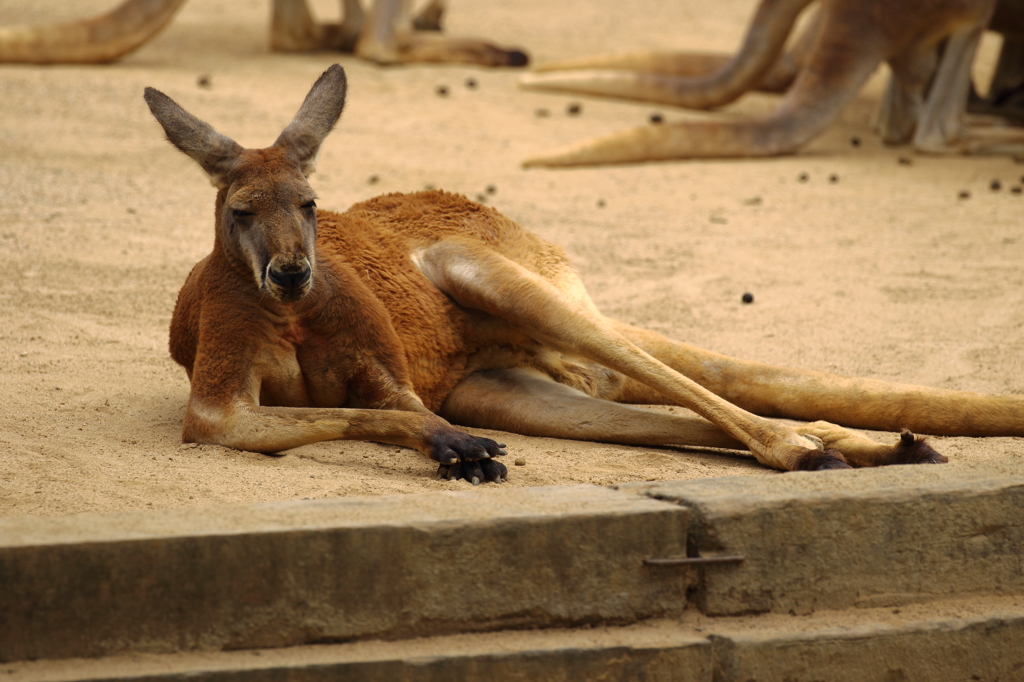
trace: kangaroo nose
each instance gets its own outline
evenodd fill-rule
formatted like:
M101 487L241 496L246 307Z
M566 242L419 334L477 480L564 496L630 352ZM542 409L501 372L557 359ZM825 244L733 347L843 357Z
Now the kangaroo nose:
M289 298L296 297L310 279L311 275L311 268L305 263L297 264L287 265L279 269L274 267L269 268L268 273L268 277L275 285L281 289L285 297Z

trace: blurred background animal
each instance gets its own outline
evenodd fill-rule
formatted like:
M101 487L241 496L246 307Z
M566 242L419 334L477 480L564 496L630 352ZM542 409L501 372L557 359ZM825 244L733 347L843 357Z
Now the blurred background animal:
M440 31L447 0L433 0L416 15L411 0L373 0L367 11L358 0L341 0L342 18L339 23L324 23L316 21L305 0L272 0L270 45L272 49L282 51L333 50L352 53L380 64L430 62L475 64L485 66L523 66L529 61L526 53L518 49L505 49L482 39L449 36ZM35 26L0 27L0 63L100 63L114 61L144 44L170 22L185 0L127 0L106 14L65 23Z
M769 156L793 153L821 132L856 95L881 63L887 63L893 73L878 117L878 131L888 144L912 143L917 150L934 153L1020 153L1024 148L1024 133L1003 127L965 125L965 113L971 86L971 68L981 34L989 27L1007 37L989 98L973 97L971 110L1020 117L1012 99L1023 81L1024 2L1016 0L762 0L737 55L650 52L583 58L544 65L520 80L523 88L616 97L700 109L720 107L755 89L786 94L776 110L764 117L729 121L686 122L642 128L584 142L528 159L525 166L589 165L671 159ZM790 40L801 14L813 5L803 31Z

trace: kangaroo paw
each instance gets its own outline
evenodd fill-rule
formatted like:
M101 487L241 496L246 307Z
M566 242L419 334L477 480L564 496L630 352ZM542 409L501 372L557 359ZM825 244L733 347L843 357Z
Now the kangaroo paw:
M508 480L508 471L506 466L497 460L476 460L474 461L463 461L450 465L441 465L438 469L436 480L466 480L475 486L483 482L492 481L499 484L504 480Z

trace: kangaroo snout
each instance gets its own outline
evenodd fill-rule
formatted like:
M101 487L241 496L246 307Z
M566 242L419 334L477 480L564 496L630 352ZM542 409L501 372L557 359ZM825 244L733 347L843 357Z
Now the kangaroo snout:
M281 263L271 262L267 267L267 284L272 293L284 301L293 301L297 300L307 293L311 285L312 277L312 269L307 257L300 260Z

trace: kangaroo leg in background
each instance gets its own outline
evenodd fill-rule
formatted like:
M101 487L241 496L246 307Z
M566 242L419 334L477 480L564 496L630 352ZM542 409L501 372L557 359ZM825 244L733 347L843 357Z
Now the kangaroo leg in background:
M782 56L786 41L799 14L813 0L784 0L778 3L761 2L739 52L734 56L721 60L717 68L695 73L677 73L706 67L707 55L648 53L633 55L586 58L545 66L540 73L523 75L520 86L530 89L614 97L698 109L707 109L727 104L764 83L773 81L775 86L792 83L797 70L797 61L802 60L817 32L815 24L797 44L795 60Z
M525 167L577 166L697 158L732 158L772 156L793 153L820 133L857 94L885 56L881 50L862 43L858 37L830 31L823 23L822 34L831 37L817 41L808 61L819 66L802 70L776 110L766 116L743 120L717 121L686 121L656 126L648 126L567 146L522 162Z
M903 144L911 141L917 128L925 103L928 87L931 83L939 64L940 50L937 45L921 50L917 50L890 60L891 72L883 98L876 123L876 130L885 144Z
M305 0L273 0L271 23L271 49L278 51L295 51L334 50L353 53L364 22L364 12L359 0L341 0L342 18L341 23L321 23L316 21Z
M411 0L375 0L367 16L362 34L356 46L356 55L383 64L427 62L475 64L485 66L525 66L528 61L527 55L519 49L505 49L479 39L446 36L435 31L419 31L415 29L412 14Z
M689 51L678 52L662 51L641 51L628 53L601 55L543 63L535 66L532 73L593 70L602 71L613 70L630 71L644 74L688 78L705 78L724 70L738 56L730 54ZM781 94L790 88L806 59L819 27L817 12L813 12L813 17L793 42L792 46L779 57L771 68L752 88L761 92ZM555 91L573 92L570 86L563 89L553 80L540 89ZM578 82L579 77L571 76L573 82ZM524 75L524 86L530 79Z
M930 87L913 140L914 147L920 151L932 153L1001 153L1024 154L1024 130L1004 127L967 127L965 119L966 109L971 90L971 69L980 39L988 23L988 16L984 16L975 23L956 32L946 41L934 80Z
M916 150L937 153L959 152L966 143L967 133L964 121L966 105L971 86L971 68L984 28L983 24L963 29L955 33L946 41L933 82L929 89L913 139Z

